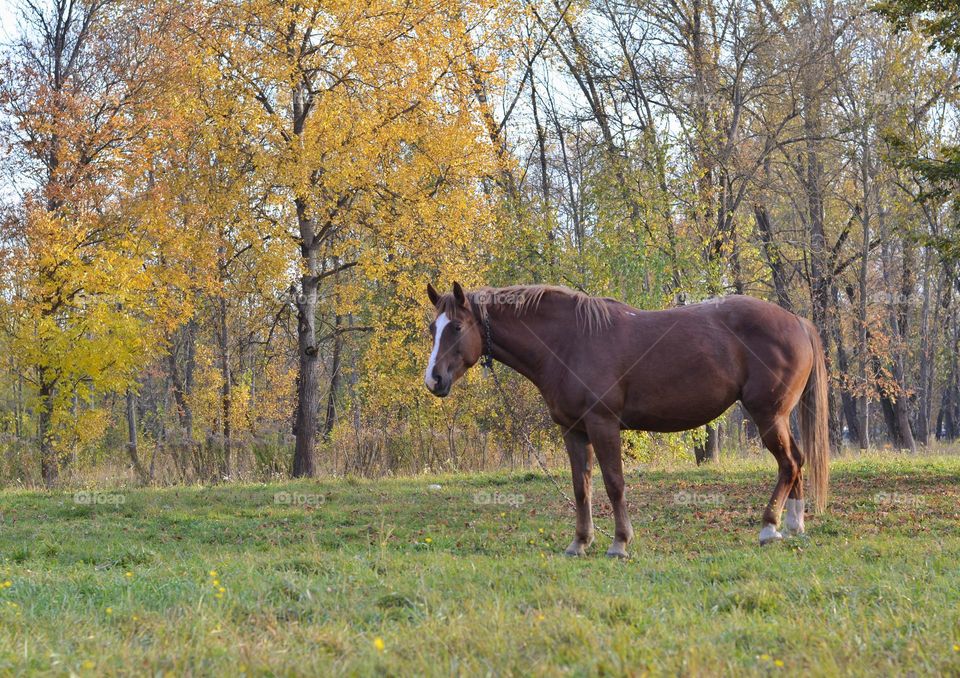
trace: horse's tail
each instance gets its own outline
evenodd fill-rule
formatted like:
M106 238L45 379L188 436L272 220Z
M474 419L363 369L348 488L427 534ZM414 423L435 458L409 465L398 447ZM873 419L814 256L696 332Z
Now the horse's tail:
M829 443L827 377L823 345L816 329L809 321L802 321L814 353L814 364L801 397L800 424L802 443L802 451L806 458L806 466L809 471L810 487L816 513L823 513L827 502L829 471L830 441Z

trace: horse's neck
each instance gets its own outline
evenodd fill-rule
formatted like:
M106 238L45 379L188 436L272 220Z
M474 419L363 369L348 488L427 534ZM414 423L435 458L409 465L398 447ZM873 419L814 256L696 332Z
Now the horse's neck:
M553 350L549 346L551 333L546 330L545 325L548 321L542 314L535 312L523 312L518 315L513 307L504 305L491 304L488 309L492 340L491 353L495 359L513 369L537 384L541 377L541 371L547 355Z

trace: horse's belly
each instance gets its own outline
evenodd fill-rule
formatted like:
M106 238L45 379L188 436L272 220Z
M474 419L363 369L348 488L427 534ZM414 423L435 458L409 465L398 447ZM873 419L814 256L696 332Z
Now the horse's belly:
M640 430L660 432L674 432L694 429L709 423L725 412L736 400L736 393L716 393L709 397L691 398L683 402L674 403L662 400L637 398L628 400L625 404L621 419L623 429Z

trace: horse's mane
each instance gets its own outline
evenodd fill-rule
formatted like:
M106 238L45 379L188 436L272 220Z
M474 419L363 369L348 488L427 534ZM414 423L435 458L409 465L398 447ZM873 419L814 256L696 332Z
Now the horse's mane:
M471 291L467 295L472 305L477 308L482 318L486 317L489 305L512 306L518 315L535 310L546 296L558 296L575 301L575 312L579 326L591 333L597 332L607 327L611 323L609 299L591 296L585 293L562 286L535 284L537 285L516 285L498 288L486 287Z

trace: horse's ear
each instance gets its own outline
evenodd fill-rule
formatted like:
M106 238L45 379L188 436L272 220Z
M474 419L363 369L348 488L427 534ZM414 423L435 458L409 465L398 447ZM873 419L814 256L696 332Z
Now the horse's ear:
M453 282L453 293L456 300L459 305L465 307L467 306L465 293L462 287L459 282Z
M428 281L426 290L430 301L434 307L437 307L440 297L440 296L432 285Z

